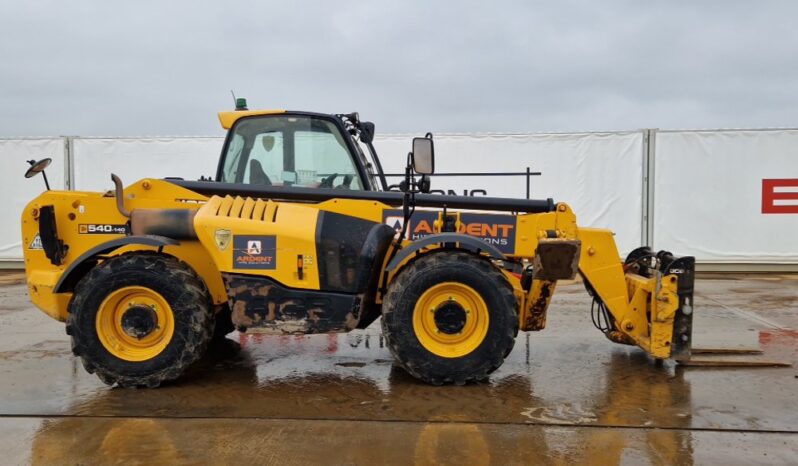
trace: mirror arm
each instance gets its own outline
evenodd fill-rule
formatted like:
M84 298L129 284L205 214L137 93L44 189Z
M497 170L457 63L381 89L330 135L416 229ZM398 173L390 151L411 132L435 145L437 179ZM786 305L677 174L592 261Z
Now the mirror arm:
M405 178L404 182L405 186L405 190L409 190L412 189L412 167L413 163L412 161L413 153L409 152L407 156L407 160L405 170Z
M46 186L47 191L49 191L51 189L49 183L45 170L41 170L43 171L41 172Z
M405 238L409 224L409 220L415 209L415 181L412 175L412 167L411 163L412 157L412 153L408 153L407 160L407 164L405 168L405 175L403 201L402 205L403 217L403 225L397 243L401 248L401 243Z

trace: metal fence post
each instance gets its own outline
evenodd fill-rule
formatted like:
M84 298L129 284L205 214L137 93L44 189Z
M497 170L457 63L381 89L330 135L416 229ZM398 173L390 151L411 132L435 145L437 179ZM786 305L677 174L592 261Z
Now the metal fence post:
M61 136L64 143L64 188L67 190L75 190L74 181L74 136Z
M654 221L655 211L654 207L655 191L655 162L656 140L657 129L643 129L643 172L642 195L642 245L654 246Z

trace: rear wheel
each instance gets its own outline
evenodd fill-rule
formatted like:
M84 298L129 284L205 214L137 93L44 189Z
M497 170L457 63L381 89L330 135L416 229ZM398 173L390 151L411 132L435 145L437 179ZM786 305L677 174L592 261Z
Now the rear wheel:
M80 357L87 371L96 374L104 382L110 385L155 387L166 381L178 378L187 367L202 356L213 333L214 321L209 294L201 280L187 265L172 257L149 252L133 252L108 259L93 269L77 286L72 300L66 328L72 339L73 354Z
M460 384L483 379L500 366L513 347L518 330L517 302L505 277L487 260L469 253L442 251L425 255L408 265L389 285L383 304L382 328L389 348L399 364L412 375L426 382L438 385L446 383Z

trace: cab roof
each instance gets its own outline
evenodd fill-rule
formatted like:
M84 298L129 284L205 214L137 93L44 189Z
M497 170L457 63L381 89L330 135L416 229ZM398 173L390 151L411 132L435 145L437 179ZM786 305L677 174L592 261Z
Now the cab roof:
M218 115L219 120L223 129L228 130L234 125L237 120L244 117L262 115L283 114L288 112L282 109L271 109L269 110L254 110L232 111L219 112Z

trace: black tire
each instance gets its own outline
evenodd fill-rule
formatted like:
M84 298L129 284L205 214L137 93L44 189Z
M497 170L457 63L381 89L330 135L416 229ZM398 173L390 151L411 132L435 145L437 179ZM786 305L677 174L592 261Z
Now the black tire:
M189 266L173 257L153 252L139 252L124 254L104 261L89 272L77 285L69 309L66 330L71 337L73 353L80 358L86 370L95 374L107 385L158 387L162 382L176 379L193 363L203 355L212 336L214 328L214 320L209 293L203 282ZM163 350L153 358L137 362L120 359L107 350L98 337L95 321L101 304L109 293L127 286L142 286L157 292L166 300L171 308L174 321L174 334Z
M382 328L388 347L401 367L415 377L425 382L436 385L451 383L461 385L471 381L483 380L501 365L512 349L518 330L518 304L508 280L488 260L466 252L440 251L424 255L407 265L389 285L383 303ZM418 300L428 288L444 282L457 282L467 285L479 293L488 308L489 323L486 336L476 349L461 357L451 358L439 356L424 347L416 335L413 324L413 314Z

